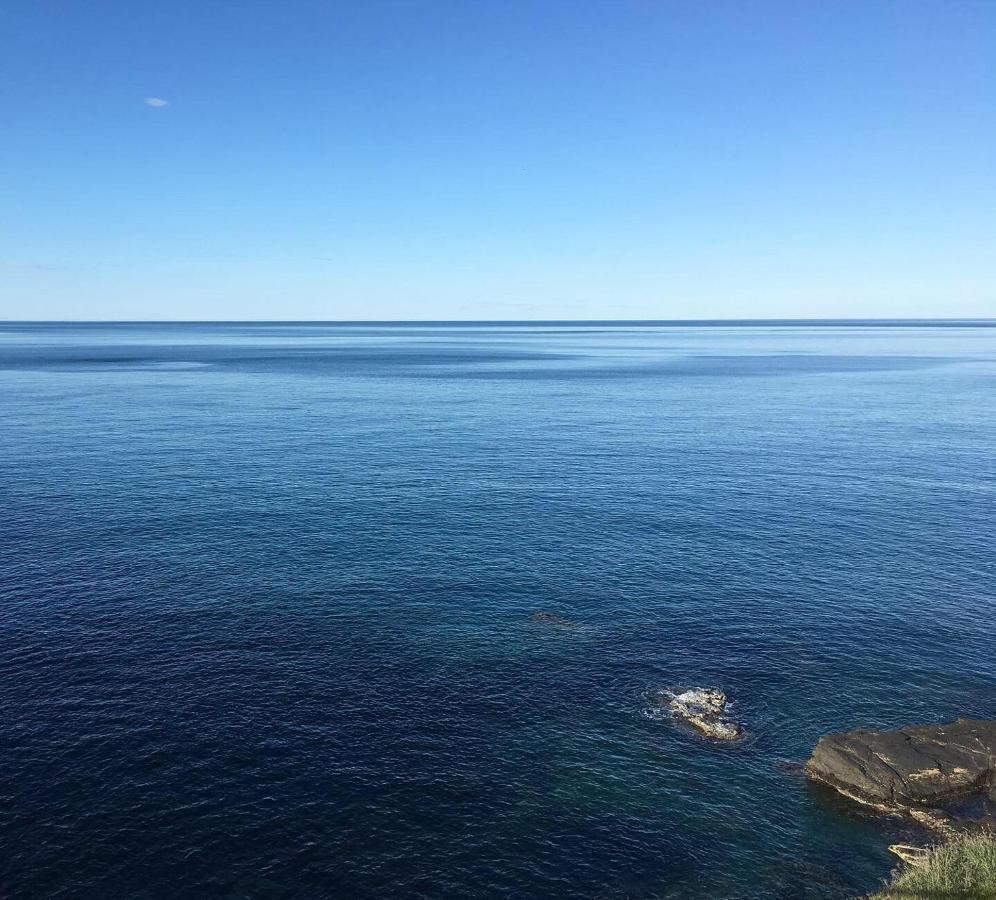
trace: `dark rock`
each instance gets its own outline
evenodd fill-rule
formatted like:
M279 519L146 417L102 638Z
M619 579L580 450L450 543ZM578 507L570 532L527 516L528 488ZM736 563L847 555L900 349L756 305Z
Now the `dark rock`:
M857 730L845 733L827 735L820 739L806 765L806 772L810 778L828 785L854 800L891 811L903 810L921 820L926 807L975 792L989 791L996 782L996 721L959 719L950 724L935 726L910 726L894 731Z

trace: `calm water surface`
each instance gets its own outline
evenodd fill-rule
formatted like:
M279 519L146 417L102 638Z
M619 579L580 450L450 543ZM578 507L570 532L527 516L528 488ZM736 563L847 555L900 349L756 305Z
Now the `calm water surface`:
M979 325L565 325L0 325L0 895L9 898L617 898L841 898L872 889L893 865L886 844L910 833L851 809L787 771L826 730L996 715L996 328ZM716 685L729 693L748 740L720 747L646 714L648 689ZM536 609L577 621L567 630L530 621Z

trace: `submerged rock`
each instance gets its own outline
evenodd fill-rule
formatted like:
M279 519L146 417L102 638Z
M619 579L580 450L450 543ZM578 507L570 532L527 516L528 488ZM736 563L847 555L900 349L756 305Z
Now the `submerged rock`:
M783 775L787 776L800 778L805 776L805 764L797 760L780 759L775 761L773 765L774 769Z
M664 706L672 713L682 718L706 736L719 740L736 740L742 736L742 731L739 726L725 718L728 703L725 693L715 689L692 689L680 693L660 692L652 698L659 705Z
M991 792L996 784L996 721L959 719L952 723L934 726L910 726L894 731L857 730L845 733L827 735L820 739L806 765L807 776L828 785L849 798L883 810L906 812L923 824L942 831L949 827L950 817L930 806L977 792Z
M542 623L563 627L570 627L577 624L570 620L549 612L542 611L538 611L533 613L531 618L533 622Z

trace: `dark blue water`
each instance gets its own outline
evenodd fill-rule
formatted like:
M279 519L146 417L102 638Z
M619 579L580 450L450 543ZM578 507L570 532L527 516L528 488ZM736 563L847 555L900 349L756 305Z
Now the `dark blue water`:
M0 325L0 893L7 898L340 897L842 898L872 889L894 864L886 848L907 826L863 815L783 770L828 730L996 715L996 329L983 324L625 325ZM742 744L715 746L646 713L648 688L722 686L749 736ZM536 609L577 621L573 629L530 621Z

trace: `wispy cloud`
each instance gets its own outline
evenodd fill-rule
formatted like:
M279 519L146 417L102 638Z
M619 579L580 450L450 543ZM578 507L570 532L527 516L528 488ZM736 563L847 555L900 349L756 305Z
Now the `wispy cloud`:
M66 267L62 265L30 260L4 259L0 259L0 269L9 270L40 271L63 271Z
M169 106L169 101L158 97L148 97L143 101L147 106L155 108L161 108Z

